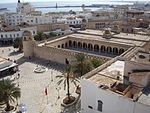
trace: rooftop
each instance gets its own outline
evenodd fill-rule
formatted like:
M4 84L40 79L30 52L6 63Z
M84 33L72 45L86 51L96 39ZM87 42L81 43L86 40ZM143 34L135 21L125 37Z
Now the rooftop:
M117 81L118 82L122 82L122 80L124 72L124 67L125 63L126 62L122 61L117 60L117 61L106 67L100 71L88 78L88 80L92 81L97 84L99 85L102 84L100 85L104 85L108 84L106 85L110 86L110 84L112 84Z

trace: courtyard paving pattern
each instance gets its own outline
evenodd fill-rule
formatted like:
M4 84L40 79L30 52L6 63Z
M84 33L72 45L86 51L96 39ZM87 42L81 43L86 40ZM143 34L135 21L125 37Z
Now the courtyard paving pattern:
M21 70L13 75L12 76L12 77L17 76L18 72L20 74L20 78L15 82L18 83L20 88L21 88L21 97L18 101L18 104L24 104L26 108L26 113L60 113L61 111L60 105L62 100L66 95L66 91L65 91L62 83L59 87L57 84L58 80L56 77L57 75L61 75L64 66L58 65L55 63L51 63L50 65L52 66L47 66L46 61L45 61L38 59L34 59L28 60L24 58L22 53L21 53L10 55L14 50L12 47L0 47L0 56L14 60L16 60L19 65L19 70ZM33 70L38 66L44 66L48 68L48 69L46 72L42 73L35 73ZM74 84L71 84L71 94L76 95L75 92L75 88ZM48 94L46 97L45 92L45 88L47 88L47 92ZM60 99L57 97L60 96ZM4 50L4 52L1 51Z

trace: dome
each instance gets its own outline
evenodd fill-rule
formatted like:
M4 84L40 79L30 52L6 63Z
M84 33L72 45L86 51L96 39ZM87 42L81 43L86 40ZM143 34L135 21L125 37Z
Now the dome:
M110 29L105 29L104 34L103 32L103 37L109 39L111 38L112 34Z
M29 31L24 31L23 34L23 36L32 36L32 33Z

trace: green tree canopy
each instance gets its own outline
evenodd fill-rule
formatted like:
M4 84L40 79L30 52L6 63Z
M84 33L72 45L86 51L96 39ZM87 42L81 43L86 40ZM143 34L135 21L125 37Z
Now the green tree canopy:
M102 61L95 58L91 60L91 62L94 68L96 68L100 66L101 64L102 66Z
M82 53L80 53L75 56L76 60L75 67L75 73L80 74L78 75L82 76L87 73L93 69L93 66L90 60L91 59L88 59L86 55Z
M59 86L62 82L64 86L64 88L65 90L67 86L67 92L68 102L66 103L70 103L71 102L70 91L70 82L74 83L75 87L76 86L78 85L75 83L79 82L79 78L78 77L74 75L72 66L70 65L66 65L64 74L56 76L56 78L59 78L59 81L57 83Z
M19 48L19 51L22 51L23 47L23 45L22 38L17 38L14 40L13 47L15 48Z
M38 32L37 35L34 36L34 39L37 41L41 41L45 39L46 38L43 32Z

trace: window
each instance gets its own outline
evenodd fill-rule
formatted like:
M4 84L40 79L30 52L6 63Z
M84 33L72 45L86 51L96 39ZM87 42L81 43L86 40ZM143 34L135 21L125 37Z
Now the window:
M35 31L33 31L33 34L35 34Z
M7 38L7 35L4 36Z
M98 105L97 110L101 112L102 112L102 110L103 102L100 100L98 100Z
M1 38L3 38L3 35L1 35Z
M19 34L17 34L17 37L19 37Z

